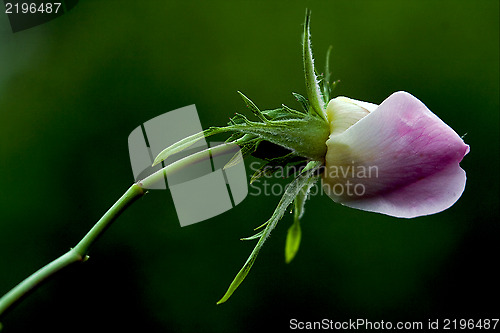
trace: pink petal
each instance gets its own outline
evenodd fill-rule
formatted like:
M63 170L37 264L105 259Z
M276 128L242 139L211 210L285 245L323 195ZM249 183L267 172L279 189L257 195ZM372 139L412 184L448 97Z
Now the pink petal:
M445 210L455 203L461 195L465 187L466 178L465 171L460 168L459 163L469 150L469 146L447 125L435 115L421 102L410 94L405 92L396 92L390 96L377 108L340 134L332 134L327 142L326 169L323 178L323 186L327 194L335 201L354 208L407 218L431 214Z

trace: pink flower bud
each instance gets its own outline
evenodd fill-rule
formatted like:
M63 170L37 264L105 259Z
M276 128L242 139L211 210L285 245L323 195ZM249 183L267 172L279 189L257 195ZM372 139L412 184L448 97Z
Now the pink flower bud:
M334 201L350 207L400 217L409 218L436 213L445 210L455 203L461 195L465 187L466 173L458 164L469 151L469 146L465 144L459 135L434 114L418 99L406 92L395 92L378 106L373 104L340 97L331 100L326 109L331 133L327 142L327 151L325 159L326 168L322 180L325 191Z

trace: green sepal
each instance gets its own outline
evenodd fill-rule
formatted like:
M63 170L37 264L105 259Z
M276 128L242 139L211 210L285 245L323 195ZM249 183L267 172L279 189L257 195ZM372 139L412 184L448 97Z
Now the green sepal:
M301 239L301 233L300 220L297 216L297 209L295 209L294 223L293 223L288 230L287 235L285 249L285 262L290 263L293 259L298 251L300 245Z
M248 237L242 238L239 240L246 241L256 239L261 237L264 231L264 230L261 231L253 235ZM266 225L267 223L267 222L262 225L256 228L257 229L258 229Z
M265 123L269 121L268 120L264 115L260 109L247 97L241 92L239 90L238 93L240 95L247 106L257 117L258 118Z
M303 119L291 119L275 121L271 121L265 124L261 123L251 122L231 126L231 130L256 136L264 140L288 149L300 156L314 160L323 160L326 154L326 144L329 134L329 125L316 117L306 117Z
M265 224L266 226L264 230L253 236L246 238L249 239L253 239L259 237L259 239L255 247L249 257L232 282L224 295L216 304L221 304L228 300L234 292L243 281L248 274L256 259L259 252L265 241L269 236L271 232L287 210L289 205L293 202L295 198L300 192L304 186L310 182L310 177L314 177L316 170L320 167L321 163L316 161L311 161L315 166L307 171L297 176L287 187L278 205L270 219Z
M258 138L246 139L246 141L243 137L240 141L237 140L232 143L234 143L241 146L241 148L238 152L234 154L230 160L224 165L223 169L229 168L243 161L244 158L251 154L256 150L258 145L262 140Z
M250 184L262 177L270 177L276 172L285 170L288 167L298 167L302 164L305 164L308 160L301 157L293 153L288 153L288 154L275 158L271 159L267 159L267 163L262 164L259 169L257 169L251 177ZM292 171L297 169L291 168L288 174L281 175L287 178L292 174Z
M310 35L310 20L311 12L308 8L306 11L306 16L304 25L303 44L303 62L307 95L309 100L310 107L309 112L320 117L322 119L326 121L327 119L325 111L325 104L317 75L315 70Z
M329 124L320 118L290 108L284 105L277 109L261 111L253 102L242 93L238 92L246 104L260 121L251 121L244 115L236 113L225 127L213 127L185 138L166 148L158 154L153 163L153 167L170 156L189 147L203 138L220 133L234 132L226 142L234 143L242 147L245 156L254 152L260 142L266 141L286 149L298 156L306 159L317 160L323 160L326 153L326 141L329 135ZM235 156L231 161L231 165L241 162L239 156ZM264 157L265 161L269 159Z
M331 93L331 91L333 87L330 83L330 80L331 74L329 66L331 54L333 47L334 46L330 45L327 51L326 55L325 70L322 82L322 88L324 101L325 105L327 105L330 99Z
M305 112L309 112L310 107L309 103L305 97L300 94L293 92L292 93L292 94L301 105L305 111Z
M166 148L158 154L154 161L152 167L158 164L166 159L170 156L183 150L186 149L200 140L204 138L212 135L230 131L229 127L212 127L204 131L194 134L183 139L177 142Z
M293 259L298 251L300 245L301 239L301 231L300 220L304 213L305 208L305 203L310 189L318 179L317 175L309 178L309 182L305 184L297 195L294 200L294 222L288 230L287 235L285 249L285 262L290 263ZM311 169L317 167L310 162L302 172L306 172Z
M251 177L249 183L251 184L255 181L262 177L267 176L271 176L273 173L273 169L269 167L269 163L265 163L258 169L257 169Z

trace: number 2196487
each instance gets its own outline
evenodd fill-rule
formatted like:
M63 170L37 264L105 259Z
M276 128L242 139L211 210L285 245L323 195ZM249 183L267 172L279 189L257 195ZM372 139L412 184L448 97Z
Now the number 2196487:
M461 330L466 329L496 329L497 324L499 321L499 319L482 319L477 320L471 319L444 319L444 324L443 329Z
M14 3L7 2L5 5L5 14L18 14L22 13L25 14L48 13L46 14L58 13L59 9L60 9L61 3L51 3L51 2L36 4L38 3Z

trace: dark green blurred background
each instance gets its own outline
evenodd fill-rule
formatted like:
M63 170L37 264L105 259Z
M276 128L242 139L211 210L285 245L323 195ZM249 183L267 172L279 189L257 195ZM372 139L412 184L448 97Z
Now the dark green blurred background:
M463 197L449 210L433 216L404 220L345 208L324 197L316 197L306 206L301 249L292 264L284 264L284 243L291 216L285 216L266 244L248 278L226 304L215 306L255 244L239 241L270 216L279 199L275 197L249 197L236 208L210 220L181 229L168 191L152 192L131 207L90 251L91 260L61 273L15 308L3 321L7 332L32 332L41 328L53 332L97 331L192 332L254 332L258 329L286 330L291 318L306 320L367 318L374 321L421 320L440 318L498 318L499 191L499 1L224 1L81 1L70 12L46 24L13 35L3 12L0 16L0 294L78 242L80 238L133 181L127 145L128 133L148 119L185 105L196 104L204 127L225 124L230 115L246 110L236 91L241 90L262 108L276 108L282 103L299 108L290 92L304 93L300 43L305 7L311 8L313 45L318 65L322 67L327 46L334 45L332 60L334 78L342 80L335 93L378 104L394 91L405 90L416 96L466 140L472 149L462 163L469 179Z

